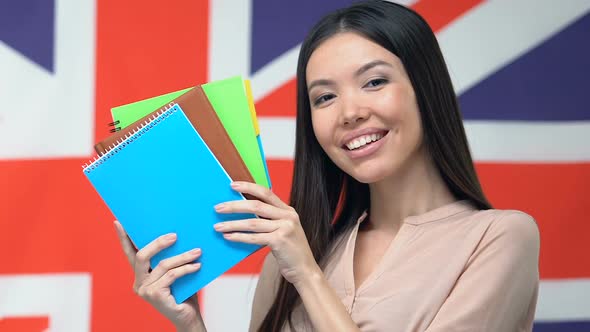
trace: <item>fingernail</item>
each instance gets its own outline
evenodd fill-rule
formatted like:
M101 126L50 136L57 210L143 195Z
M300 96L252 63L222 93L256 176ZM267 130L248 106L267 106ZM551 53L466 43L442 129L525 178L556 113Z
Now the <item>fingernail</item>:
M221 203L219 205L218 203L215 207L215 210L219 212L224 210L225 208L225 204Z
M233 188L238 188L240 187L240 183L238 182L231 182L230 186Z
M168 240L175 240L177 236L175 233L171 233L166 235L165 234L165 239Z
M214 224L214 228L217 230L221 230L224 226L224 223L216 223L218 224Z
M201 249L199 248L194 248L196 249L192 249L190 252L191 255L196 255L200 253L201 251Z
M194 268L200 268L201 264L202 263L195 263L191 264Z

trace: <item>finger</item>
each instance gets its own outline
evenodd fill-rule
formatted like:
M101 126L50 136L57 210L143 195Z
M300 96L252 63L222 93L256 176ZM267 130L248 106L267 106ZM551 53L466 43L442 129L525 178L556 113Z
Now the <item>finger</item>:
M237 201L231 201L222 203L215 206L215 210L220 213L251 213L263 218L270 219L281 219L289 217L290 210L285 210L280 208L258 200L239 200Z
M186 264L167 271L163 276L153 283L153 287L155 287L158 289L170 287L171 284L178 279L188 274L193 273L201 269L201 263L192 263L190 264Z
M137 251L130 240L122 226L119 221L115 220L114 223L115 228L122 248L129 262L133 266L134 264L135 256Z
M136 279L142 280L148 276L150 267L150 259L155 255L164 249L172 245L176 240L176 234L172 233L168 233L170 234L163 235L154 240L136 253L135 259L134 270L135 268Z
M237 191L243 193L252 195L258 198L262 201L282 209L287 209L291 207L285 203L269 189L255 183L239 181L231 183L232 188Z
M221 222L214 225L215 230L222 232L242 232L246 231L260 233L269 233L277 230L280 226L278 222L273 220L268 220L256 218L247 219L225 222Z
M245 233L236 232L232 233L224 233L223 236L226 239L233 242L238 242L250 244L265 245L269 245L270 239L269 233Z
M156 281L169 271L180 266L188 264L193 262L201 256L201 249L197 248L186 252L163 260L156 266L146 279L144 283L146 284L150 284Z

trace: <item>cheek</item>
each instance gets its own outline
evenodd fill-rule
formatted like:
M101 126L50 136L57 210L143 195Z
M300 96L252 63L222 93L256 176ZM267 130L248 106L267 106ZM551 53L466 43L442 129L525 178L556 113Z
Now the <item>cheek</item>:
M406 86L401 85L392 85L390 90L374 100L376 104L374 104L375 108L379 112L379 116L386 126L392 130L392 148L395 153L396 158L405 158L406 155L420 146L421 142L422 132L420 115L413 91Z
M380 99L380 109L387 110L387 115L385 116L392 126L397 129L404 128L407 130L414 131L419 129L421 120L417 104L412 91L408 91L409 89L404 86L398 86L391 91L386 97Z
M403 117L403 123L399 129L401 130L401 135L399 135L400 142L405 148L403 149L413 151L419 149L422 143L422 136L423 132L422 130L421 119L419 111L415 105L410 108L408 108Z
M333 131L330 124L330 119L324 114L318 111L312 113L312 126L317 140L325 151L327 147L332 138Z
M422 135L421 115L415 98L408 97L406 100L406 111L404 115L404 119L406 126L410 132L411 136L415 139L419 139Z

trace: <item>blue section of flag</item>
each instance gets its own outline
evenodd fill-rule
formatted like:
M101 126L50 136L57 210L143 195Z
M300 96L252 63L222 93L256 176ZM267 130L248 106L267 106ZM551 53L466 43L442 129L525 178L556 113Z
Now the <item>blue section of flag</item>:
M460 98L463 115L467 119L490 120L562 121L590 120L590 113L588 106L590 79L590 44L588 35L590 31L590 14L587 14L540 45L467 91Z
M271 61L302 42L306 34L316 21L331 10L347 6L354 1L348 0L337 0L327 1L309 0L287 1L263 0L254 0L252 11L252 38L251 73L255 72Z
M533 332L590 332L590 321L579 321L577 322L562 322L540 323L535 323L533 330Z
M50 72L54 73L55 11L55 0L20 0L16 1L0 1L0 41L5 43Z

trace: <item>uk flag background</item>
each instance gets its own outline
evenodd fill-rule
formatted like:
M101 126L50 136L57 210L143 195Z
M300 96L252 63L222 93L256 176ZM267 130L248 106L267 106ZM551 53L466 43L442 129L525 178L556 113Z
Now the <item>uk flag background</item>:
M288 201L294 141L295 87L294 83L297 53L304 34L323 13L352 2L348 0L315 1L229 0L120 1L112 0L6 0L0 4L0 331L172 331L172 326L132 292L132 272L119 247L112 224L113 217L83 176L80 166L91 157L93 143L107 136L111 107L212 80L240 74L252 80L264 146L275 191ZM542 279L534 331L590 331L590 220L584 210L590 206L590 109L587 102L590 91L590 0L512 0L402 0L424 16L436 32L459 96L470 144L484 189L495 207L524 210L536 218L541 232L540 274ZM261 251L208 286L200 294L204 317L210 331L246 331L256 279L266 251Z

